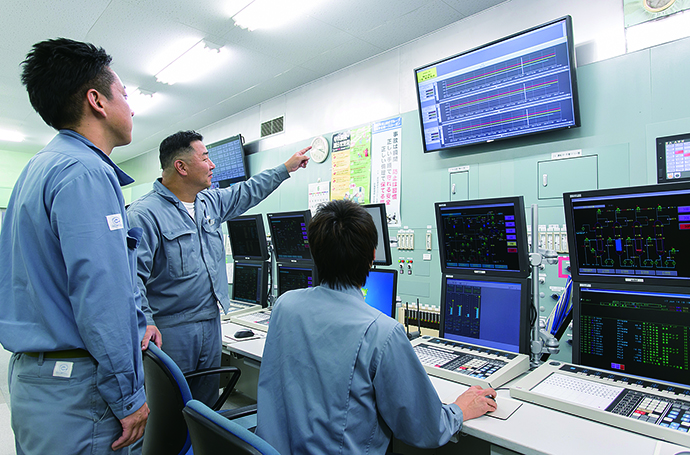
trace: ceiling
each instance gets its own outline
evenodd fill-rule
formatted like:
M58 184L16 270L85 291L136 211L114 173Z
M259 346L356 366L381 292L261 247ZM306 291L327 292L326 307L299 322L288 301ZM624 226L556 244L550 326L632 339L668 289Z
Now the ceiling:
M44 39L62 37L91 42L106 49L113 57L112 66L127 87L140 87L161 97L155 106L135 117L132 144L114 150L112 157L118 163L156 148L163 138L179 129L198 129L338 70L396 47L508 0L324 0L307 14L278 29L249 31L236 26L227 11L234 0L43 0L3 0L0 26L0 130L17 130L27 138L21 143L0 141L0 150L35 154L51 139L55 132L45 125L31 107L25 90L20 81L20 64L33 44ZM203 39L229 50L229 56L223 65L192 82L168 85L157 82L153 75L172 59L168 56L171 46L182 40Z

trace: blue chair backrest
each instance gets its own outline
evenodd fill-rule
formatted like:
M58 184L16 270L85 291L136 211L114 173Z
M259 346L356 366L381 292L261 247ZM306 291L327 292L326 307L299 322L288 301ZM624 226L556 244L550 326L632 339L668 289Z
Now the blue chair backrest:
M149 347L143 354L143 361L145 373L145 385L147 400L150 411L144 436L142 451L142 455L169 455L186 454L191 446L191 439L182 412L186 404L192 397L188 384L182 372L170 357L153 343L149 343Z
M192 441L193 450L195 455L209 455L221 453L227 453L251 455L280 455L277 450L261 438L233 421L220 416L204 404L196 400L190 400L184 410L183 414L188 426Z

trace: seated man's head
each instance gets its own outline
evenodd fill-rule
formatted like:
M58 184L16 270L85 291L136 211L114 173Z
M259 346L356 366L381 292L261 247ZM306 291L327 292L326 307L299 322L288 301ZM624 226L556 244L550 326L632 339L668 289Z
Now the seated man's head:
M312 256L316 264L319 280L335 288L339 288L351 286L360 287L364 285L374 259L374 255L378 240L376 227L370 214L362 207L354 202L343 200L334 200L322 206L311 220L308 227L308 238Z

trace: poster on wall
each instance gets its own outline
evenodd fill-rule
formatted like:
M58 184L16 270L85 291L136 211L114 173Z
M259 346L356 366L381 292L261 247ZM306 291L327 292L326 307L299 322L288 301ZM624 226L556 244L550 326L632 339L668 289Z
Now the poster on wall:
M385 203L388 220L388 225L392 227L401 226L400 213L400 185L402 116L391 119L374 123L372 129L372 147L371 182L372 188L371 199L372 203Z
M624 20L626 28L649 21L654 20L680 12L685 10L690 9L690 0L624 0Z
M331 200L348 199L363 204L369 203L371 184L371 125L336 134L333 138L331 191Z

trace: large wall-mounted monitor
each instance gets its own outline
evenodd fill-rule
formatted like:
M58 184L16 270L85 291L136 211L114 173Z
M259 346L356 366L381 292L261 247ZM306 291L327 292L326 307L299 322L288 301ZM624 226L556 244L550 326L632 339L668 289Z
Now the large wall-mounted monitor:
M237 135L221 141L211 144L207 146L209 157L216 167L213 171L212 182L212 188L227 187L235 183L249 179L249 174L246 162L243 145L243 139L241 135Z
M442 279L439 336L451 340L479 345L488 348L527 354L529 350L530 326L529 322L530 288L530 279L511 279L499 278L493 279L473 278L457 275L444 275Z
M254 215L246 215L235 218L227 222L227 225L233 257L236 259L251 260L268 260L268 252L265 232L262 214L256 214Z
M375 269L377 270L370 270L365 284L362 288L363 295L366 303L382 312L384 314L395 319L396 315L397 281L398 272L394 270Z
M253 262L235 261L234 264L232 294L232 299L235 300L248 303L254 303L265 307L267 306L268 272L268 265L264 262Z
M316 268L314 265L289 265L279 263L277 266L277 282L278 296L279 296L288 291L297 289L310 288L316 286L318 283Z
M575 283L573 290L573 362L585 366L685 385L690 385L690 292L689 287L654 287L635 285L619 285L600 283Z
M657 169L657 183L663 183L682 181L690 181L690 133L657 138L656 143Z
M690 285L690 182L684 182L633 187L564 193L565 222L567 227L571 273L575 282L589 281L621 283L640 283L662 285Z
M431 152L553 130L580 126L580 121L571 17L567 16L414 70L419 113L421 121L424 152Z
M386 205L382 203L378 203L376 204L368 204L363 206L369 213L372 217L376 226L378 237L378 244L375 253L374 265L392 265L392 257L390 247L390 243L387 218L386 209Z
M307 232L308 224L311 218L311 214L310 210L278 213L268 213L267 217L273 245L278 262L288 262L313 261L309 247Z
M523 196L510 197L437 203L435 205L441 267L444 273L527 278L530 272Z

